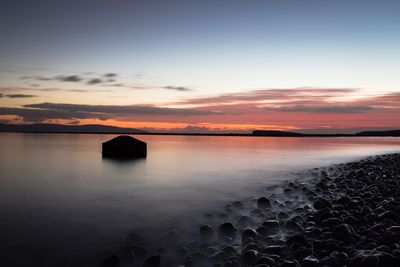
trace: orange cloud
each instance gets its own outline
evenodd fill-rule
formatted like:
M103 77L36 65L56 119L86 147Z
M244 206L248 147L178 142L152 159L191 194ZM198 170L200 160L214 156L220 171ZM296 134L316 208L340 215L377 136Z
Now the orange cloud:
M370 95L365 95L362 90L350 88L288 88L284 89L266 89L204 97L190 98L179 102L165 103L161 106L149 105L103 105L60 103L46 103L26 104L21 107L0 107L0 116L13 116L27 122L97 123L127 127L146 128L160 130L169 130L228 131L249 131L253 129L266 129L287 130L317 128L325 127L338 128L381 127L400 128L400 92Z

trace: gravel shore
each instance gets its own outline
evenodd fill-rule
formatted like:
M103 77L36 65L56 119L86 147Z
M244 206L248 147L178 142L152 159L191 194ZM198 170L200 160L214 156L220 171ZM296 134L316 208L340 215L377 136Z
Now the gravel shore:
M160 238L160 243L155 246L146 242L137 234L132 234L127 245L116 253L108 256L102 261L101 266L143 266L147 267L170 266L207 266L224 267L245 266L270 267L274 266L289 267L351 266L358 267L400 267L400 154L385 155L370 157L357 162L341 164L330 167L310 170L304 178L288 182L280 186L269 188L264 195L234 202L226 206L222 212L206 214L207 223L200 226L195 237L184 238L178 229L172 229Z

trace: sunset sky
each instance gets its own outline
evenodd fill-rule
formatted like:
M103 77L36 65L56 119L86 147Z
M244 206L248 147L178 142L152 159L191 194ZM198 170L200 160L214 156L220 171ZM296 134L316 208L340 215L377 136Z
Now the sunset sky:
M392 129L400 127L400 1L338 0L333 1L289 0L236 1L232 0L195 1L185 0L117 0L2 0L0 11L0 123L33 123L98 124L140 128L154 131L213 132L244 132L256 129L267 129L318 132L351 132L369 129Z

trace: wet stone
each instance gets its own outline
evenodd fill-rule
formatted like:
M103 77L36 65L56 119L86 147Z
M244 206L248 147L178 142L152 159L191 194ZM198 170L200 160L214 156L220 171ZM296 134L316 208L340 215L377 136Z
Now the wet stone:
M303 267L319 267L320 265L320 261L315 256L311 255L309 256L308 256L302 260L301 265Z
M228 222L223 224L219 227L219 233L224 236L232 236L236 234L237 230L235 226L232 223Z
M179 232L177 230L173 229L174 230L171 230L163 235L163 239L167 242L172 243L176 243L178 241L179 237Z
M269 199L265 197L262 197L257 200L257 208L262 209L266 209L271 208L271 201Z
M352 227L350 225L346 224L340 224L335 227L332 234L333 237L338 240L345 240L349 238L353 235L354 231Z
M241 256L240 261L245 265L250 265L254 263L256 261L259 254L257 251L253 250L248 250Z
M327 200L325 198L319 197L319 199L318 197L314 203L314 207L316 210L320 210L326 208L331 208L332 206L332 204Z
M119 257L115 254L114 254L104 259L101 265L103 267L116 267L120 266L120 261Z
M143 267L160 267L161 265L161 257L160 255L157 255L150 257L148 259L147 258L143 264Z
M214 232L211 226L209 225L202 225L199 229L200 238L203 240L207 241L213 238L214 234Z
M283 261L281 265L279 266L282 267L301 267L300 263L296 260L292 259L294 260L287 260Z

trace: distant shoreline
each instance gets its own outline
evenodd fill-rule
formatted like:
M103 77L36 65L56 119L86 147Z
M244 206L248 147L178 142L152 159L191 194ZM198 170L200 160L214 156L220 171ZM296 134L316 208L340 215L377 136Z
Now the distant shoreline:
M139 133L131 132L133 133L126 132L120 133L122 132L49 132L44 132L40 131L34 132L28 132L6 131L0 131L0 133L16 133L39 134L99 134L104 135L108 134L123 135L154 135L177 136L215 136L238 137L269 137L286 138L290 137L303 138L313 138L318 137L322 138L343 137L400 137L399 135L368 135L346 134L306 134L297 136L285 135L258 135L250 134L230 133L232 134L226 133L173 133Z
M143 130L132 128L125 128L112 126L98 125L71 125L49 124L0 124L0 132L21 133L47 133L70 134L119 134L142 135L155 135L190 136L232 136L255 137L400 137L400 130L376 131L368 131L351 134L336 133L334 134L310 134L293 132L270 130L255 130L250 133L194 133L172 132L148 132Z

